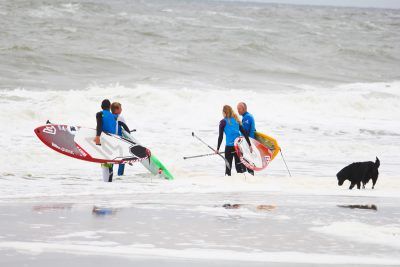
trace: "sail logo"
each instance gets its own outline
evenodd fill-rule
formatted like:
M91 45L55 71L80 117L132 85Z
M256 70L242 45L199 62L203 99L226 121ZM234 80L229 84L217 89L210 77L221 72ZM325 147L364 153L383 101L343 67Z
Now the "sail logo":
M50 135L55 135L56 133L56 128L53 126L47 126L43 129L43 133L52 134Z

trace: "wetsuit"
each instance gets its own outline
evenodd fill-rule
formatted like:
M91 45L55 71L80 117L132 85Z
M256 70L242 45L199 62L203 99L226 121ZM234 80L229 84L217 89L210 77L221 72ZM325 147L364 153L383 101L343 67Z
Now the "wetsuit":
M244 129L248 135L250 137L254 139L255 139L255 131L256 133L254 117L250 113L246 111L242 116L242 124ZM247 170L250 174L254 175L254 170L247 168Z
M116 131L119 136L122 136L122 129L129 133L130 131L128 127L125 122L125 120L121 115L115 114L117 120ZM118 169L118 176L122 176L124 173L125 164L119 164Z
M117 124L115 115L114 115L108 110L102 110L96 114L96 120L97 124L96 129L96 136L100 136L102 132L113 134L117 133L116 132L116 126ZM106 182L112 182L113 176L113 164L109 164L105 163L106 164L101 164L103 172L103 180Z
M102 132L114 134L116 134L116 118L114 114L113 114L108 110L102 110L96 114L96 120L97 124L96 129L96 136L100 136Z
M250 137L254 139L255 137L255 131L256 131L255 127L255 123L254 118L250 113L246 112L243 115L242 119L242 123L243 127L248 135Z
M223 139L224 132L226 136L225 157L229 164L230 168L226 167L225 175L231 176L232 163L234 157L235 160L235 166L237 173L242 173L246 171L246 167L241 163L239 158L235 151L234 144L235 139L243 134L248 144L251 145L247 134L243 127L233 118L225 118L220 121L218 142L217 151L220 147Z

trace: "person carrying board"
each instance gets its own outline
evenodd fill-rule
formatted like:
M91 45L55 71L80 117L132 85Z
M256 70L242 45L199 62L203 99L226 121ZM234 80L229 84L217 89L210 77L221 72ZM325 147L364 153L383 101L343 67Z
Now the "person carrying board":
M123 128L126 132L130 133L130 131L127 125L126 124L124 117L121 115L122 109L122 105L118 102L113 102L111 105L111 113L115 115L117 122L116 129L116 133L120 136L122 136L122 130ZM119 164L118 171L118 176L120 176L124 175L124 172L125 164Z
M255 127L255 123L253 115L248 112L246 103L242 102L239 102L237 106L238 113L242 116L242 124L244 129L248 135L250 137L254 139L256 130Z
M231 106L225 105L222 112L224 118L220 121L219 128L218 146L217 147L216 153L219 153L219 149L221 145L223 138L224 132L226 136L225 157L228 162L230 167L226 166L225 175L231 176L231 173L233 158L235 159L235 168L238 173L242 173L246 171L245 166L241 163L239 158L235 151L234 145L235 139L243 134L246 140L250 147L251 152L252 151L252 147L247 133L241 124L237 115L233 110Z
M96 114L96 120L97 124L96 129L96 136L94 141L97 145L101 145L100 138L101 133L103 132L112 134L116 134L117 123L116 118L110 111L111 104L108 99L104 99L101 104L102 111L101 111ZM104 182L112 182L113 176L113 164L103 163L101 165L103 173L103 178Z
M255 127L255 123L253 115L248 112L246 103L242 102L239 102L237 106L238 113L242 116L242 124L244 129L248 135L250 137L254 139L256 130ZM247 171L251 174L254 175L254 171L248 168L247 167Z

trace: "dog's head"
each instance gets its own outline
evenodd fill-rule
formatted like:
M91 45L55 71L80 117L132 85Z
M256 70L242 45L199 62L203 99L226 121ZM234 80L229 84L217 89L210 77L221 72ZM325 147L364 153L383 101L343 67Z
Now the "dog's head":
M346 179L343 177L341 177L337 175L338 181L338 185L340 186L344 185L343 184Z
M340 186L342 186L345 180L347 179L348 175L347 176L348 171L348 167L343 168L341 171L340 170L337 174L338 184Z

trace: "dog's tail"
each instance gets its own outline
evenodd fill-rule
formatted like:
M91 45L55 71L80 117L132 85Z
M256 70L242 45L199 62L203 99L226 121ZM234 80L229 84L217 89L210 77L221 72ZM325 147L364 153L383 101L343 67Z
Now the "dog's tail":
M380 159L379 161L378 157L376 157L375 166L377 169L379 168L380 164Z

